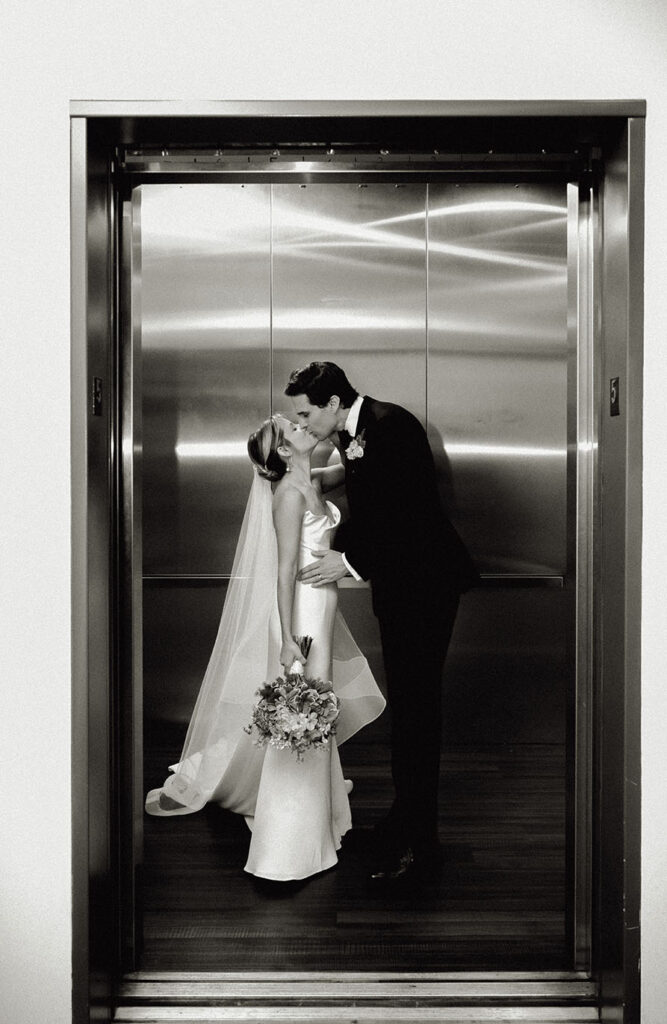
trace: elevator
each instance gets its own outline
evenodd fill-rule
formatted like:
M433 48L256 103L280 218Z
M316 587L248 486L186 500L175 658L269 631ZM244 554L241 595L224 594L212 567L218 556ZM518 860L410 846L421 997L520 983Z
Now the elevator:
M577 533L590 531L576 479L592 456L591 443L568 412L588 395L588 381L576 377L591 339L568 331L568 303L579 294L575 257L568 257L568 183L361 183L139 185L131 203L134 302L132 338L140 342L141 436L144 691L147 755L163 721L186 727L214 637L252 474L244 444L251 431L273 411L290 408L282 392L290 370L315 358L341 363L360 391L401 403L417 415L429 434L445 500L483 575L484 590L465 599L447 674L446 748L457 756L456 774L477 758L514 780L504 796L511 805L525 786L535 790L508 827L489 815L488 836L473 853L470 822L457 832L466 856L456 872L471 874L470 893L507 871L487 920L497 920L498 933L486 947L478 936L472 962L493 969L505 964L509 945L518 965L535 964L534 947L543 947L542 968L586 967L585 923L577 921L581 948L573 952L575 904L586 905L588 892L576 893L570 872L577 780L585 787L590 766L577 758L571 727L577 700L583 704L591 681L576 670L576 624L586 637L586 566L577 565ZM339 603L382 684L384 675L369 590L346 583ZM372 963L379 944L368 937L379 911L369 907L363 925L339 927L342 948L366 948ZM169 905L172 888L156 883L142 937L148 953L152 928L165 937L159 906ZM459 948L439 953L435 939L426 962L455 968L469 965ZM246 964L263 969L258 937L267 931L260 905L255 940L244 953ZM401 466L387 482L386 502L401 501ZM571 185L570 218L580 218L578 187ZM403 927L401 960L410 962L410 928ZM551 805L549 815L524 821L541 800ZM209 926L233 936L226 914ZM540 862L519 881L518 870L528 857ZM173 932L194 921L172 911ZM143 856L144 878L154 875L148 844ZM423 943L415 944L414 969L424 965ZM205 936L209 914L192 910ZM442 783L446 836L448 786L447 772ZM507 928L508 906L514 907L516 931ZM570 228L569 245L579 246L578 230ZM144 823L165 842L165 828ZM321 462L332 455L332 444L322 446ZM361 918L356 894L349 909ZM443 912L431 925L449 925ZM496 818L506 814L500 795Z
M608 355L601 325L613 305L611 211L623 203L612 190L612 150L604 132L565 130L557 118L548 150L535 145L539 125L517 126L470 122L458 147L438 148L420 119L337 124L325 142L312 125L284 122L269 136L266 122L249 120L234 127L234 145L211 145L210 126L173 124L179 142L155 144L156 122L115 142L111 163L113 261L109 286L117 343L109 364L118 381L109 412L116 441L116 603L113 638L118 660L111 806L122 838L112 856L118 896L116 953L128 1006L152 979L186 971L233 987L235 975L310 985L316 974L447 985L464 976L482 1001L489 978L527 986L543 998L580 1006L580 1020L596 1018L605 945L599 923L609 912L600 879L605 847L602 722L605 712L600 653L605 641L601 596L610 550L601 548L602 440L618 423L607 420ZM434 454L443 502L481 572L481 585L464 596L444 674L444 720L440 836L447 857L442 888L395 905L372 903L359 888L353 856L288 900L259 891L239 870L245 826L213 808L194 818L146 820L142 799L177 759L217 628L251 476L244 446L249 433L273 411L291 412L283 391L290 371L314 359L337 361L360 393L402 404L422 420ZM355 780L354 822L371 826L392 798L382 766L389 730L383 718L340 750L343 764ZM340 585L339 604L381 687L384 683L379 637L367 586L346 580ZM387 482L387 500L400 500L401 472ZM325 442L315 455L322 465L336 454ZM344 492L332 496L346 514Z

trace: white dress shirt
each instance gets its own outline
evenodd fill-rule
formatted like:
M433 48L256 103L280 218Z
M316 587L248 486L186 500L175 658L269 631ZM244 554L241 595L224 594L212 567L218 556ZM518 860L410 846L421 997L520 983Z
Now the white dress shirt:
M356 436L361 407L363 403L363 396L359 395L354 401L348 412L344 428L347 433L352 437Z

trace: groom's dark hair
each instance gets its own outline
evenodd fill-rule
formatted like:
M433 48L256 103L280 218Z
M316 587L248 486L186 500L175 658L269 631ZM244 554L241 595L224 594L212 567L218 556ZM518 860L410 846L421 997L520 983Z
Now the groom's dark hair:
M285 392L286 396L306 395L310 404L322 407L326 405L332 395L337 395L343 407L350 408L359 393L350 384L343 370L333 362L311 362L306 366L296 370L291 373Z

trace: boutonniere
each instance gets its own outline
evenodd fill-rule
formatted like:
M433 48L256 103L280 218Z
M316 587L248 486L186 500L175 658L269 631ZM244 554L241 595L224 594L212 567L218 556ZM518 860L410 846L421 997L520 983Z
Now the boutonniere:
M366 443L364 438L365 432L365 427L356 437L352 439L349 445L345 451L345 454L348 460L353 460L361 458L364 456L364 450Z

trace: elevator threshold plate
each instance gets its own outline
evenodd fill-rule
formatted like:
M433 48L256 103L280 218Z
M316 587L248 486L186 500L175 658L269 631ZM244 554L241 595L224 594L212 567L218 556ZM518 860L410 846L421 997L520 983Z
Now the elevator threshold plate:
M598 1020L596 985L582 973L553 972L530 976L516 972L452 972L441 975L357 973L332 974L299 972L282 975L239 973L225 975L215 972L138 972L125 978L119 996L119 1006L113 1019L119 1022L168 1022L244 1021L307 1022L345 1022L349 1024L380 1021L388 1024L411 1021L477 1024L484 1022L538 1024L580 1024Z
M465 1001L506 1003L510 1002L557 1003L593 1001L596 995L593 982L557 982L539 983L521 981L511 982L430 982L420 981L344 983L334 981L252 982L211 981L199 982L128 982L121 989L122 1001L168 1001L175 1003L188 1000L200 1003L206 1000L229 1003L304 1002L362 1002L391 1000L393 1005L402 1000L446 1004Z
M377 1006L328 1008L324 1007L133 1007L129 1006L117 1010L114 1020L120 1024L166 1024L173 1021L182 1024L213 1024L219 1022L234 1024L251 1021L272 1022L279 1024L368 1024L379 1022L383 1024L404 1024L408 1022L441 1022L445 1024L558 1024L589 1024L600 1020L595 1007L502 1007L414 1007L392 1008Z

